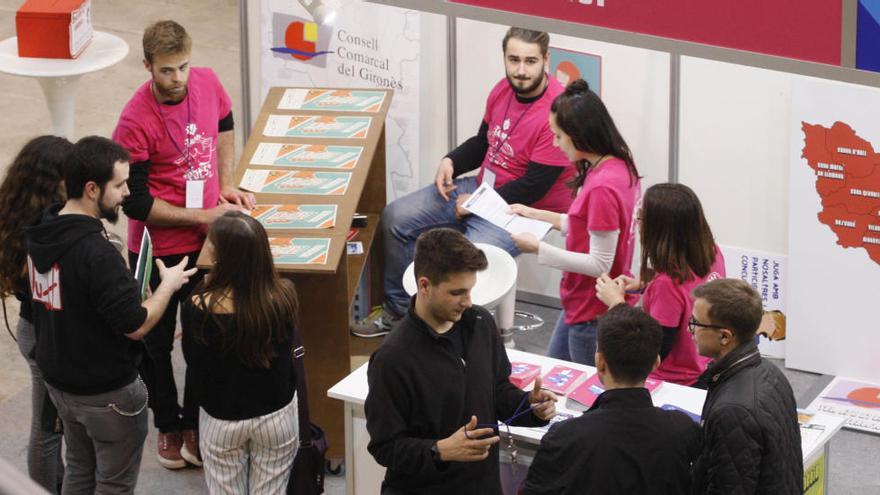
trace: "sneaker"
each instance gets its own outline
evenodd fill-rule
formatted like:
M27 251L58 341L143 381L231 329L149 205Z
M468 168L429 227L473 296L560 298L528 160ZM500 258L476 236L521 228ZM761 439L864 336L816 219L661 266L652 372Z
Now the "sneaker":
M200 456L198 430L188 429L182 432L183 443L180 452L181 457L190 464L201 467L203 464Z
M168 469L180 469L186 467L186 462L181 456L182 437L179 431L165 433L159 432L157 439L157 459L160 465Z
M364 338L372 338L384 336L390 332L392 328L402 317L397 316L390 313L385 310L379 310L372 313L365 319L351 325L351 333L356 336Z

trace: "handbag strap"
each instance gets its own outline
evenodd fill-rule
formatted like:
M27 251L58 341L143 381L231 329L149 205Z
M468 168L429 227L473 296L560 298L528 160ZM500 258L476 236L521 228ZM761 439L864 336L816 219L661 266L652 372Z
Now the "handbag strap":
M293 369L295 377L297 398L298 402L298 415L300 446L310 446L313 438L310 424L307 386L305 378L304 363L305 348L302 344L300 333L294 325L292 332L293 334L293 346L292 351Z

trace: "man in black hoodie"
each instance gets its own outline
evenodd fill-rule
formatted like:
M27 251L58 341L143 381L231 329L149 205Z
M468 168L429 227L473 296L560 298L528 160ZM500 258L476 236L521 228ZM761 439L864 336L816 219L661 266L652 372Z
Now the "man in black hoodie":
M139 289L121 255L108 240L101 219L115 222L123 200L128 194L129 155L121 146L105 138L90 136L77 141L65 162L63 170L68 201L50 207L39 224L28 230L28 266L37 339L35 357L63 423L67 464L63 484L66 493L132 493L136 484L147 427L147 392L136 371L141 358L141 340L159 320L171 296L196 270L185 270L187 259L170 268L156 260L162 281L149 298L141 302Z
M476 272L487 268L486 256L459 232L451 229L437 229L423 233L417 240L414 259L418 290L407 313L371 358L368 373L369 392L365 404L368 431L371 438L367 448L379 464L387 468L382 494L501 494L496 428L499 420L521 426L541 426L554 416L556 396L551 392L541 389L539 377L532 392L524 392L508 381L511 367L492 317L486 309L471 304L470 292L476 282Z
M703 449L694 466L693 494L798 495L803 493L803 463L799 428L796 413L796 402L790 385L780 370L773 364L762 359L754 339L763 314L761 297L748 283L737 279L719 279L697 287L693 292L695 302L689 326L701 355L715 359L704 374L708 390L702 413Z

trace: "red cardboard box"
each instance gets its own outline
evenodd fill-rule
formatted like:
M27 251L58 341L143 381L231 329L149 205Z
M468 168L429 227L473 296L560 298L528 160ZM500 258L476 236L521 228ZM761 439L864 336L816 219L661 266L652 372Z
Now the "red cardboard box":
M27 0L16 13L16 29L18 40L18 52L20 57L71 59L78 57L84 50L92 39L94 33L91 20L91 0Z

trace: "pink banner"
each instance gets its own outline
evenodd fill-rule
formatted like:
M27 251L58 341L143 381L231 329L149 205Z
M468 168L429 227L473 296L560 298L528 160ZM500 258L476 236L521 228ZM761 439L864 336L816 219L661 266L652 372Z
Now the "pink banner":
M531 15L673 39L830 64L839 65L841 60L842 16L842 0L540 0L448 0L452 2Z

